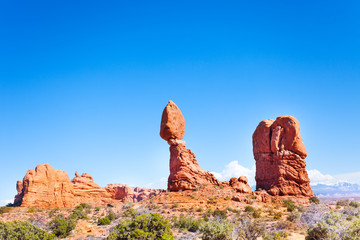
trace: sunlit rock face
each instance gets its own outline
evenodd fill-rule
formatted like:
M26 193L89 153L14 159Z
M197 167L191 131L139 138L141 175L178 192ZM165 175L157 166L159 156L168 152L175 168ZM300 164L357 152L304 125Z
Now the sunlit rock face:
M81 175L76 172L74 178L70 181L68 174L64 171L60 170L56 170L48 164L42 164L33 169L28 170L23 180L17 182L17 189L18 193L15 197L14 204L19 206L26 207L53 208L71 208L81 203L87 203L96 206L104 206L108 204L115 204L118 202L135 202L150 198L150 197L161 193L162 189L150 189L134 187L130 187L122 184L109 184L104 188L95 183L92 176L87 173Z
M306 164L305 160L307 153L300 134L300 125L296 118L289 116L281 116L275 120L265 120L260 122L253 134L253 151L256 162L256 188L265 190L270 194L276 196L314 196L310 186L310 181L306 169Z
M169 102L163 111L160 129L160 136L170 144L170 174L168 180L168 188L170 191L189 190L194 189L202 185L219 185L219 181L215 178L213 174L200 168L195 156L195 154L185 147L185 142L181 140L184 136L185 132L185 120L180 110L174 102L170 101Z

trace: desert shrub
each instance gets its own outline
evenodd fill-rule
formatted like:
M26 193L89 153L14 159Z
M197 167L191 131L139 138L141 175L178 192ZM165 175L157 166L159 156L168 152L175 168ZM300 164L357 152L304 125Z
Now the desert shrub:
M75 209L73 213L69 216L69 218L74 220L75 221L76 221L80 219L87 219L87 214L81 209Z
M282 212L276 212L274 215L274 219L277 220L281 219L282 216Z
M214 211L212 215L215 217L218 217L222 219L226 219L227 218L227 214L226 210L221 210L218 209L214 210Z
M106 218L99 218L98 221L98 225L109 225L111 222L109 218L105 217Z
M156 240L167 239L167 240L174 239L173 235L170 229L170 225L168 221L163 218L160 214L156 213L151 213L149 214L144 214L138 215L130 219L126 219L120 222L113 230L110 234L107 239L109 240L132 239L152 239Z
M261 216L261 209L259 208L260 209L256 209L252 214L253 217L256 218L260 218Z
M319 205L311 205L302 213L301 218L301 222L306 225L308 226L312 226L319 222L324 220L323 216L324 216L327 211L329 210L324 207Z
M285 231L281 231L277 232L271 231L273 232L266 232L262 235L262 239L265 240L284 240L288 239L289 233Z
M312 197L310 197L309 200L310 203L319 204L320 202L319 198L318 198L314 196Z
M330 239L330 235L329 230L326 225L322 222L320 223L319 223L315 226L307 230L307 235L305 239L308 240L315 240Z
M216 202L216 199L212 198L210 198L206 201L210 204L216 204L217 200Z
M229 207L225 208L228 210L226 211L232 212L238 214L240 214L240 210L231 208Z
M254 212L255 210L255 208L251 206L246 206L245 208L245 212Z
M0 222L0 239L13 240L23 240L27 239L36 240L43 240L54 239L55 237L54 235L50 235L45 231L36 226L29 223L30 222L22 221L14 221L12 222Z
M195 232L199 230L200 229L200 225L205 221L201 219L196 219L190 216L186 216L186 218L182 213L179 218L178 220L175 216L173 219L174 227L175 227L181 230L187 230L191 232Z
M33 213L37 212L37 208L33 207L29 207L27 212L29 213Z
M115 216L114 212L111 211L110 210L107 216L107 217L110 221L114 220L116 216Z
M134 205L134 203L130 202L131 203L127 203L122 206L122 207L124 210L130 208L132 208Z
M255 218L260 218L261 216L261 209L259 209L261 208L257 209L251 206L246 206L245 208L245 212L250 213L251 213L251 215Z
M76 225L76 220L69 218L70 219L65 219L62 215L58 215L60 216L54 217L56 218L49 222L49 227L53 233L54 234L58 237L62 237L64 238L68 236L69 236L70 232L75 229Z
M308 240L315 239L360 239L360 220L356 217L352 215L347 215L354 211L354 209L357 213L357 209L351 208L345 209L344 211L332 210L330 211L326 209L318 207L314 208L309 207L309 209L305 212L301 218L302 221L305 222L308 227L307 238Z
M98 211L96 212L100 211L100 207L95 207L95 211Z
M284 201L284 207L286 207L288 212L293 212L296 208L296 207L295 203L291 200L288 200Z
M122 213L123 217L135 217L138 213L135 209L131 208L127 208L123 213L123 215Z
M360 203L355 201L351 201L349 204L349 206L356 208L360 207Z
M349 204L349 200L347 199L345 200L341 200L337 201L337 204L335 205L340 206L348 206Z
M234 225L222 219L212 219L214 220L210 220L204 224L201 225L200 230L202 237L203 240L219 240L217 239L225 240L229 240L233 239L232 236L233 229Z
M288 221L293 222L294 222L300 218L300 213L298 212L291 212L287 218Z
M0 207L0 215L4 213L8 213L12 211L13 209L13 207L3 206L4 207Z
M237 233L238 233L238 239L243 240L255 240L260 237L263 233L265 229L265 225L245 216L239 220L238 224L235 228Z

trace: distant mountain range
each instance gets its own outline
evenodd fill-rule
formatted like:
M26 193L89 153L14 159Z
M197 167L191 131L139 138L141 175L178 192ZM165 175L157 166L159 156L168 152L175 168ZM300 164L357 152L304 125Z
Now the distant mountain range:
M360 185L346 182L340 182L332 185L320 184L319 184L311 186L311 187L313 191L318 197L323 198L333 198L354 197L360 197ZM256 187L254 184L253 186L251 186L252 190L255 191Z
M349 183L345 182L341 182L333 185L319 184L312 186L311 187L314 193L319 197L327 198L346 197L359 197L360 195L360 185L358 184Z

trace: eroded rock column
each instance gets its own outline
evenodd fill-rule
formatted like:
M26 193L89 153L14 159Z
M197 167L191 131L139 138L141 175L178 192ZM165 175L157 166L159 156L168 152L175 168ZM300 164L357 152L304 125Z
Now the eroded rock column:
M256 162L256 186L257 190L261 189L266 190L270 195L291 196L313 196L307 172L305 168L306 164L305 160L307 153L300 134L300 128L298 120L291 116L281 116L275 120L265 120L259 123L253 135L253 151Z
M185 132L185 120L180 110L174 102L169 101L163 112L160 130L160 136L170 144L170 174L168 180L168 188L170 191L187 190L192 190L199 186L208 184L215 185L219 185L219 181L211 173L200 168L195 156L191 151L185 147L185 142L181 140L184 136Z

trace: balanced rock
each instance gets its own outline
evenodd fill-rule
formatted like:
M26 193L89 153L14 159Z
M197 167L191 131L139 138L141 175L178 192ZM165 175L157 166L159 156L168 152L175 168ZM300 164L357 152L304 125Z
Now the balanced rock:
M185 120L180 110L174 102L170 100L164 110L163 110L161 123L160 130L160 135L164 140L168 141L171 139L176 139L180 140L184 137L185 131Z
M307 155L300 133L300 128L298 120L291 116L282 116L274 120L265 120L260 122L253 135L253 151L256 162L256 189L266 190L269 194L279 196L313 196L307 172L305 168L306 164L305 159Z
M213 174L200 168L195 156L191 151L185 147L185 142L180 140L184 137L185 129L185 120L179 108L170 100L163 112L162 117L160 131L160 136L170 144L170 174L168 180L168 188L170 191L187 190L192 190L203 185L219 185L219 181L215 178Z

